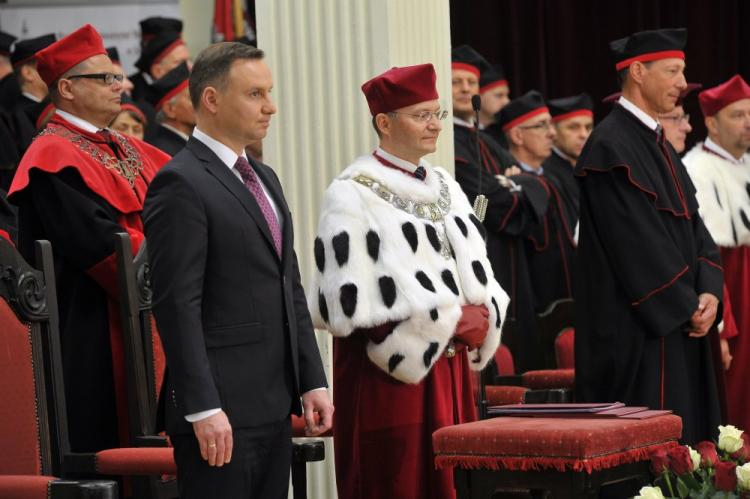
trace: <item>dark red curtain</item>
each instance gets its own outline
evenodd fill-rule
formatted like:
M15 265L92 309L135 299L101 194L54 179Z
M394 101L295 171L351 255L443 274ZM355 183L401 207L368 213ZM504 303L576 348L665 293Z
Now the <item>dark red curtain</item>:
M748 81L750 73L750 0L681 1L672 0L450 0L452 45L470 44L492 62L501 62L508 73L512 95L518 96L530 89L537 89L550 99L585 92L590 93L597 104L596 117L601 118L609 109L599 101L605 96L618 90L614 66L608 50L609 41L646 29L684 27L688 29L686 80L709 86L716 85L739 72ZM697 100L693 95L686 103L694 130L689 139L700 141L705 133Z

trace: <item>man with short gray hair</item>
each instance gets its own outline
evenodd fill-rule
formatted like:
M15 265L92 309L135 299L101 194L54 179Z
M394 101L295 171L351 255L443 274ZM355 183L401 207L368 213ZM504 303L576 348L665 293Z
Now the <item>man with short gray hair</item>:
M180 498L283 498L287 495L292 448L290 414L305 414L308 435L319 435L331 427L333 407L326 391L327 386L293 247L292 218L275 172L269 167L246 156L245 146L264 137L276 108L271 98L272 76L260 50L238 43L214 43L197 56L188 84L197 122L189 141L155 179L145 201L144 215L153 283L153 309L166 354L168 369L165 385L166 430L174 443ZM315 423L315 412L320 414L320 423Z

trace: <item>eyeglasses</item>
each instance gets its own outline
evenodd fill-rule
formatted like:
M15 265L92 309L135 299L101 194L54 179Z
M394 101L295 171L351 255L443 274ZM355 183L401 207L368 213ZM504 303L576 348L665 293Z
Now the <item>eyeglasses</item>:
M671 121L674 125L678 125L682 123L683 121L687 123L689 122L690 115L688 114L681 114L683 115L669 116L660 116L659 119L662 120L667 120Z
M521 126L519 126L519 128L529 130L547 130L553 128L553 123L549 120L545 120L533 125Z
M102 80L105 85L109 86L113 85L115 81L119 83L122 83L124 79L124 74L104 73L96 73L94 74L86 74L72 75L66 78L71 80L81 78Z
M433 118L437 120L444 120L448 115L447 109L442 111L431 112L429 111L424 111L418 114L413 114L393 111L388 114L399 114L408 116L412 117L416 121L422 123L431 121Z

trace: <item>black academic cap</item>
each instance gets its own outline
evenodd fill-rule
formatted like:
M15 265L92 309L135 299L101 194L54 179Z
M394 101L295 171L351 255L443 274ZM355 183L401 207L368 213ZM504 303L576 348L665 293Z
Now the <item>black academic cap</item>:
M107 54L111 61L116 64L120 64L120 58L118 48L113 46L114 47L110 47L106 48Z
M0 31L0 55L7 57L10 55L11 50L11 46L17 37L5 32Z
M161 78L153 83L149 88L146 96L146 100L153 105L158 112L165 103L187 87L190 74L187 63L185 61L171 70Z
M151 66L159 61L170 51L175 47L184 43L179 32L169 31L160 34L149 40L142 49L141 54L135 65L139 70L145 73L150 73Z
M574 116L581 115L593 116L593 101L588 94L583 93L578 95L555 99L551 99L547 103L548 108L554 122L570 118Z
M668 58L685 58L684 49L687 39L687 30L683 28L663 29L638 32L626 37L610 42L610 48L616 63L616 70L619 71L626 68L635 61L646 62Z
M535 90L530 90L523 95L511 101L496 114L496 122L504 132L541 113L549 111L541 93Z
M460 69L467 70L474 73L479 77L483 73L490 69L490 65L481 55L468 45L462 45L452 50L452 69Z
M676 105L680 106L683 105L684 99L694 91L698 90L702 88L702 84L698 83L687 83L687 87L681 92L679 97L677 101L676 100Z
M17 67L22 64L29 61L36 53L50 45L56 41L56 38L54 34L47 34L38 37L19 41L14 44L12 53L11 54L11 62L14 67Z
M134 101L131 97L123 93L121 96L121 107L122 111L128 111L136 115L141 121L144 125L148 124L148 120L144 111L139 104Z
M181 33L183 28L183 23L180 19L155 16L147 18L140 21L141 35L141 44L144 45L151 39L165 32L172 32Z
M494 64L487 70L481 72L480 83L480 94L495 87L508 84L506 75L501 64Z

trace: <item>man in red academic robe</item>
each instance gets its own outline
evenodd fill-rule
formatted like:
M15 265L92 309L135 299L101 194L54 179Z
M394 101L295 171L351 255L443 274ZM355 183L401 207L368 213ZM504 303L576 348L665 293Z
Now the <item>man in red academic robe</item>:
M708 134L704 142L698 144L685 156L684 161L695 187L701 215L709 232L720 248L726 286L732 302L732 311L738 334L733 336L725 315L722 339L727 342L732 359L726 372L729 422L745 430L750 430L750 399L747 395L747 385L750 374L750 157L750 86L737 74L725 83L701 92L699 98Z
M327 189L314 248L318 272L308 295L314 324L334 334L334 402L338 408L334 434L339 499L386 498L398 497L444 499L455 498L451 471L434 469L431 434L440 427L474 420L476 415L469 369L481 370L494 355L509 298L495 280L484 243L482 226L457 182L442 168L430 166L422 157L434 151L445 112L440 110L432 64L391 69L362 85L381 144L373 153L360 157L344 170Z
M37 68L49 91L57 112L22 158L9 192L9 200L19 207L19 249L28 260L33 257L33 240L46 239L52 241L57 276L64 375L72 451L87 452L118 445L126 435L125 421L116 414L125 414L123 351L119 325L115 247L115 233L126 231L131 235L133 252L137 252L144 238L140 214L148 183L169 156L142 142L107 130L107 125L120 110L121 74L115 73L98 33L88 24L36 54Z

